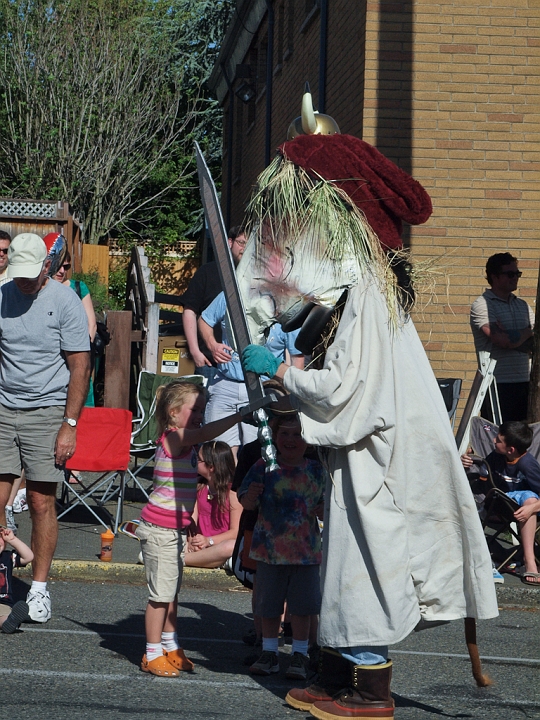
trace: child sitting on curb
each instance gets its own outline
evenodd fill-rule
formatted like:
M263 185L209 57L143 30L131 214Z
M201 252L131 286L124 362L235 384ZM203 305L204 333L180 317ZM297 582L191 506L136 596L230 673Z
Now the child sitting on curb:
M26 602L20 601L13 603L12 588L12 571L14 567L23 567L33 560L34 555L31 549L21 540L15 536L14 532L10 529L0 526L0 627L3 633L13 633L18 629L21 623L29 620L29 609ZM6 550L6 542L13 547L14 551Z
M540 588L540 579L534 549L535 536L537 524L537 514L540 510L540 463L527 451L532 442L533 433L527 422L517 421L508 421L501 424L494 442L495 448L486 459L492 473L495 484L521 507L513 514L518 523L522 542L525 570L521 577L523 583ZM461 457L465 470L472 466L473 461L467 454Z
M251 674L266 675L279 672L278 643L281 616L286 599L291 614L292 636L292 657L286 676L292 679L303 679L307 678L310 616L319 614L321 601L319 571L321 556L321 540L317 515L321 512L326 475L320 462L303 457L308 445L302 438L300 421L297 416L278 418L275 439L279 469L266 474L264 460L260 460L249 470L238 492L240 502L246 510L260 510L253 534L250 557L257 561L257 590L255 598L255 614L262 618L263 648L261 656L250 668Z

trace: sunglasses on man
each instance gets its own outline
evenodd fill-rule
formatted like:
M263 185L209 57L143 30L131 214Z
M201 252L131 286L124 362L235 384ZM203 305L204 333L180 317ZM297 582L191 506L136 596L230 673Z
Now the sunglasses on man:
M519 278L524 274L520 271L502 271L497 275L504 275L508 277L510 279Z
M8 253L8 248L0 248L0 253L7 255Z

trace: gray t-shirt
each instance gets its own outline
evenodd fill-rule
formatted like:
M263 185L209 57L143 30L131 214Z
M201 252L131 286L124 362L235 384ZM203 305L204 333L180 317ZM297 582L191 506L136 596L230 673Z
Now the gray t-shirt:
M70 374L63 351L76 352L89 350L88 320L81 301L73 290L54 280L49 280L37 295L25 295L19 291L14 281L0 287L0 403L6 406L21 409L65 405Z
M491 289L487 289L480 297L475 300L471 307L470 320L476 351L488 351L497 361L494 374L498 383L516 383L529 381L530 371L530 360L528 354L517 350L500 348L492 344L481 328L486 325L500 323L506 331L521 331L528 327L534 327L534 315L531 309L525 301L511 293L508 300L504 300L495 295Z

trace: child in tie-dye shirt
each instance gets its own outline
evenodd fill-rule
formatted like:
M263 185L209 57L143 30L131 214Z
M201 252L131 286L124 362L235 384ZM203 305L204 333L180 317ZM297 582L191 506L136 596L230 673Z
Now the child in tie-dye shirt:
M278 452L278 470L266 474L263 460L258 461L248 472L238 492L240 502L246 510L258 509L259 513L253 533L250 557L257 560L255 606L254 612L262 618L263 650L261 658L249 668L252 674L267 675L279 671L278 652L278 638L281 614L286 599L291 617L293 642L291 662L286 676L292 678L305 678L307 673L307 657L310 616L319 614L321 598L319 583L319 566L321 562L321 538L317 518L321 513L326 474L320 462L303 457L308 445L302 438L300 420L294 416L279 419L275 433L275 442Z

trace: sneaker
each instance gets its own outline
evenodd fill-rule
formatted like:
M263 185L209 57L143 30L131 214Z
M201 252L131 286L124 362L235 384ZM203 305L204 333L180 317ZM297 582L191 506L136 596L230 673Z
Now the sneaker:
M26 488L22 488L24 489L19 490L16 495L13 502L13 512L17 514L17 513L21 513L28 510L28 505L26 497Z
M49 592L35 591L29 590L26 601L29 609L29 616L33 622L41 623L45 623L50 619L52 614L51 609L51 601Z
M498 568L493 567L493 579L494 583L499 584L504 584L505 581L503 575L496 569Z
M5 618L1 629L3 633L10 634L15 632L19 627L21 623L27 621L29 618L29 608L26 602L19 601L14 604L10 614Z
M309 664L309 657L297 652L295 652L292 656L286 675L287 679L302 680L307 680L307 672Z
M11 507L5 507L6 525L8 529L12 530L15 535L17 534L17 526L14 519L13 508Z
M278 673L280 669L278 656L273 651L263 651L259 658L249 669L250 674L268 676L273 673Z

